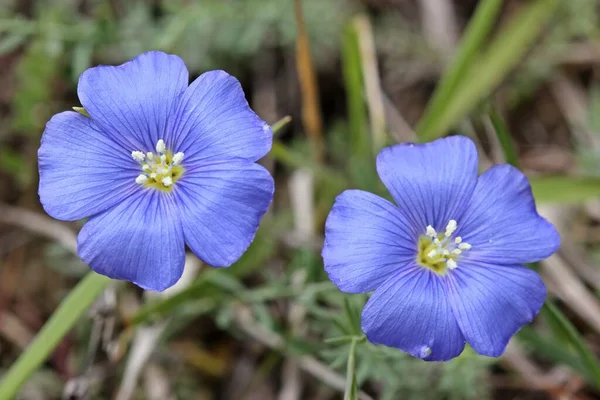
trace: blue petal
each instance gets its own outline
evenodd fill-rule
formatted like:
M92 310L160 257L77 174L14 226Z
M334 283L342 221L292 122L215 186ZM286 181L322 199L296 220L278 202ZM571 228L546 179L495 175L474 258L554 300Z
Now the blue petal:
M546 258L556 251L560 245L560 237L553 225L538 215L527 178L517 169L508 165L500 165L491 168L480 177L464 218L463 223L458 232L466 242L472 245L472 249L465 253L465 259L500 264L518 264L537 261Z
M478 160L476 148L469 138L462 136L455 136L441 139L425 144L401 144L383 149L377 157L377 169L380 177L417 234L422 234L429 224L439 231L443 231L450 219L458 220L460 227L460 219L465 210L472 192L476 185Z
M417 238L407 231L407 222L397 207L380 197L370 193L358 190L348 190L338 196L326 222L325 233L325 242L322 254L326 271L335 285L345 292L352 293L361 293L374 290L394 273L415 260Z
M444 279L433 272L423 268L415 266L387 280L382 286L378 288L369 300L362 313L362 328L370 342L398 348L414 356L429 361L440 361L452 359L460 354L464 347L465 341L448 302Z
M46 212L54 218L65 220L76 220L102 212L122 201L136 191L135 178L139 172L139 168L128 152L101 133L94 124L91 119L75 112L64 112L54 116L47 124L41 140L41 146L38 152L39 158L39 172L40 176L39 191L40 200Z
M498 266L491 264L478 264L462 263L451 273L448 282L449 299L462 332L468 342L476 352L483 355L497 357L503 353L511 337L525 324L530 323L539 311L544 302L546 295L546 290L544 284L538 274L531 270L518 265L508 266Z
M272 177L262 166L242 160L231 161L208 164L186 172L178 182L176 189L183 222L186 243L198 257L208 264L217 267L226 267L238 260L252 242L259 225L260 220L265 213L273 197L274 185Z
M188 86L189 74L183 62L179 57L159 52L147 52L119 66L100 66L89 69L82 74L79 80L78 93L80 101L92 118L103 130L130 152L135 150L144 151L153 151L158 140L164 139L168 148L178 151L172 147L173 116L181 95Z
M184 238L179 215L179 211L172 195L150 189L140 192L108 211L92 218L83 226L78 238L78 254L96 272L112 278L131 281L146 290L162 291L176 283L183 273L185 250Z
M241 86L237 79L223 71L211 71L203 74L194 81L184 93L178 112L178 119L179 125L173 130L176 132L175 147L186 154L186 163L209 160L226 160L232 158L239 158L251 161L255 161L261 158L270 150L272 142L272 133L268 124L262 120L250 109Z

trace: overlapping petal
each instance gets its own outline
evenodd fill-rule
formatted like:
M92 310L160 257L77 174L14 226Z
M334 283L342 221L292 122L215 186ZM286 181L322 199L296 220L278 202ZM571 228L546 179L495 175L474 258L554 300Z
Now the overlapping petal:
M401 144L383 149L377 157L377 169L380 177L401 210L406 216L415 232L423 233L428 225L432 225L437 231L442 231L450 219L457 220L460 227L460 219L465 212L471 196L477 182L477 174L478 158L476 148L471 140L461 135L437 140L426 144Z
M546 296L546 290L543 282L538 274L527 268L518 265L506 266L478 263L479 264L463 263L451 274L448 284L449 300L461 331L474 350L480 354L490 356L500 356L504 351L510 338L524 325L532 321L542 306Z
M273 180L268 171L258 164L242 160L232 160L201 165L186 173L177 184L176 192L181 213L186 242L195 254L205 262L215 267L226 267L238 260L251 243L258 228L259 222L272 200L274 188Z
M129 153L135 150L152 151L159 139L164 139L169 146L174 122L173 118L181 95L188 88L189 75L184 63L178 56L152 51L141 55L130 61L118 66L100 66L88 69L80 77L78 87L78 96L83 106L104 132L117 142Z
M416 255L415 243L417 239L410 231L406 220L397 207L381 197L359 190L348 190L338 196L327 220L325 230L326 238L322 254L326 271L331 279L342 291L350 293L361 293L374 290L393 274L414 262Z
M91 119L70 111L57 114L48 123L42 137L41 146L38 152L40 177L39 190L40 200L46 212L54 218L65 220L76 220L102 212L124 200L136 191L135 177L138 173L138 166L127 152L122 151L117 144L101 132Z
M449 305L447 291L443 280L433 272L420 267L415 266L391 277L375 291L362 312L362 329L370 342L398 348L414 356L430 361L448 360L459 355L464 348L465 340Z
M509 165L499 165L491 168L479 177L477 185L459 230L464 240L472 245L472 248L466 255L469 260L501 264L519 264L541 260L553 254L560 247L560 237L553 225L538 215L527 178L517 169Z
M151 189L136 192L138 193L109 210L90 219L81 230L78 239L78 254L94 271L112 278L131 281L144 289L161 291L173 285L182 275L184 264L184 238L178 209L174 197Z
M272 142L272 133L270 127L251 110L246 99L240 83L237 79L223 71L211 71L203 74L195 80L183 94L177 113L177 126L173 127L174 135L173 143L176 149L185 153L187 162L195 163L239 158L251 161L256 161L264 156L270 149Z

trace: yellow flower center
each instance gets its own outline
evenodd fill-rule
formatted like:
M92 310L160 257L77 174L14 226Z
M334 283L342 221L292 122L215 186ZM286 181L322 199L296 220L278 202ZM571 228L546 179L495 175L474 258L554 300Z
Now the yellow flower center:
M462 241L462 238L458 236L453 238L453 234L457 228L457 224L455 220L450 220L443 234L438 234L434 228L430 225L426 227L426 233L419 238L417 258L417 262L420 266L430 269L440 275L446 274L449 269L454 269L458 267L457 261L463 252L471 249L471 245Z
M180 152L174 154L167 149L164 141L161 138L156 145L156 153L150 152L144 153L140 151L133 151L131 154L134 159L140 163L142 173L136 177L135 181L140 185L149 188L157 189L162 191L169 192L173 189L175 183L183 174L185 170L181 164L184 157L184 153Z

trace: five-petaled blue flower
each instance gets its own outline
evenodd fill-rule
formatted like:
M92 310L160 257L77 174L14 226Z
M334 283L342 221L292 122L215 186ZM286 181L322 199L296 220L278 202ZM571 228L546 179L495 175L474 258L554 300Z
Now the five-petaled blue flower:
M185 244L203 261L215 267L228 267L241 256L253 239L259 224L273 197L274 183L269 173L255 162L271 149L272 135L271 128L250 109L239 82L223 71L206 72L189 85L189 73L179 57L158 52L147 52L120 66L101 66L89 69L79 79L78 96L89 117L70 111L57 114L47 124L39 150L40 198L46 212L56 219L73 220L90 217L78 236L78 254L95 271L113 278L129 280L144 288L159 291L171 286L183 275Z
M377 159L378 174L390 192L397 206L373 194L357 190L349 190L338 196L326 223L326 235L323 256L326 270L331 280L344 292L359 293L375 291L362 312L362 328L370 342L398 348L414 356L431 361L447 360L460 355L467 341L480 355L501 356L512 335L535 317L544 302L546 291L543 282L535 272L520 265L546 258L558 249L560 242L559 234L550 223L538 215L527 177L510 165L494 166L478 177L478 156L473 142L466 137L456 136L421 145L401 144L382 150Z

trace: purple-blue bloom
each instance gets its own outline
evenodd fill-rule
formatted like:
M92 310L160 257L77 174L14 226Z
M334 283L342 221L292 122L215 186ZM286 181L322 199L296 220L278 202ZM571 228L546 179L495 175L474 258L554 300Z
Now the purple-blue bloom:
M510 338L525 324L531 322L542 306L546 296L546 289L539 275L520 264L541 260L555 252L560 244L560 238L553 225L538 215L527 178L517 169L508 165L494 166L478 177L478 156L473 142L466 137L455 136L424 144L402 144L383 149L377 157L377 172L397 204L370 193L358 190L348 190L338 196L326 223L326 234L323 255L326 272L339 289L348 293L374 292L362 312L362 328L370 342L398 348L414 356L430 361L449 360L459 355L467 342L479 354L496 357L503 353Z
M250 109L239 82L224 71L208 71L189 84L189 73L180 57L159 52L149 52L119 66L100 66L86 70L79 79L78 96L89 117L70 111L57 114L47 124L38 154L40 179L39 194L44 209L52 217L63 220L77 220L90 217L78 236L78 255L96 272L117 279L129 280L146 289L160 291L171 286L182 276L186 244L202 261L215 267L226 267L237 261L253 240L259 224L273 197L274 183L269 173L255 162L270 150L272 142L271 128Z

